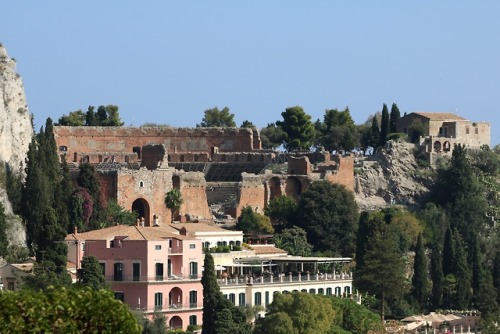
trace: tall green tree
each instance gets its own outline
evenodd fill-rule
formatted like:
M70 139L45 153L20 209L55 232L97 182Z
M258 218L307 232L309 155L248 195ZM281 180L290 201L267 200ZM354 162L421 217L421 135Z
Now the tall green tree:
M22 214L26 224L28 245L35 254L38 264L52 273L54 278L53 284L67 284L70 280L66 269L67 261L67 245L61 242L66 235L66 227L61 224L59 196L61 189L61 166L57 154L52 121L49 117L46 122L45 129L41 129L39 133L33 138L28 150L26 168L26 179L22 194L23 200ZM44 280L41 274L34 278Z
M173 224L174 220L175 214L180 208L183 202L182 194L178 188L173 188L168 192L167 193L165 199L165 206L171 210L171 221Z
M4 258L7 256L8 244L8 240L6 230L7 232L7 224L4 207L2 203L0 203L0 257Z
M467 309L470 303L472 295L472 282L471 273L467 263L467 257L464 244L462 238L456 230L454 236L456 266L454 274L456 278L457 283L455 296L454 301L454 305L456 309Z
M385 318L385 305L388 298L400 298L407 290L403 259L394 236L390 231L386 224L381 224L378 229L370 239L364 258L364 267L355 271L357 286L359 290L376 296L380 301L380 317L383 322Z
M338 184L333 184L327 181L317 181L312 183L308 189L301 196L298 206L297 217L295 225L303 228L307 231L309 243L313 245L315 251L323 252L327 251L344 256L353 256L355 252L357 227L359 216L358 211L358 207L354 198L354 194L343 186Z
M378 119L375 115L372 119L372 121L370 131L370 136L367 142L369 146L376 147L379 145L381 136L380 131L381 133L380 129Z
M433 199L439 204L447 208L447 210L452 229L456 228L467 243L470 243L471 230L476 230L480 235L484 230L486 223L487 204L484 194L484 189L479 181L477 174L473 168L467 155L465 146L459 144L455 146L452 155L449 168L440 172L433 192Z
M251 326L246 321L246 317L243 309L235 306L227 299L221 293L217 282L213 256L208 252L205 254L203 275L201 281L203 288L203 315L202 334L217 334L222 333L251 334Z
M359 137L356 126L350 114L349 108L346 107L342 112L336 109L325 110L325 113L323 123L320 124L319 131L319 144L329 151L334 150L351 150L359 145Z
M204 116L200 124L197 124L197 127L236 127L236 124L234 120L234 114L230 113L229 107L225 107L221 110L218 109L218 107L213 107L215 108L208 109L204 111Z
M391 107L390 118L390 124L389 133L396 133L397 131L397 123L401 116L400 113L399 109L396 103L393 103Z
M425 310L428 305L429 290L428 271L428 264L424 246L422 238L422 235L419 235L416 246L415 251L415 256L413 269L412 284L412 295L418 305L420 310Z
M305 113L302 107L297 106L289 108L286 108L286 111L281 113L283 120L281 121L277 121L276 124L281 127L284 133L284 146L289 151L309 149L315 136L315 129L313 124L311 121L311 116Z
M492 271L493 285L496 291L497 297L497 303L499 303L500 305L500 249L497 249L495 253L494 259L493 262Z
M388 109L386 104L384 103L383 105L381 123L380 135L379 142L379 146L384 146L387 140L387 137L389 133L390 129L390 121Z
M453 234L450 227L448 227L445 234L443 249L442 254L443 259L442 263L444 276L454 273L455 269L456 260L455 251L455 247L453 238Z
M442 257L440 244L437 241L432 248L431 259L431 271L432 289L431 298L432 308L435 310L441 308L443 301L443 283L444 279L442 261Z

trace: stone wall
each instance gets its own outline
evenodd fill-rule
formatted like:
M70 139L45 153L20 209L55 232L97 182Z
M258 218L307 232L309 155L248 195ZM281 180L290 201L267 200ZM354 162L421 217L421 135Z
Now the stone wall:
M183 203L179 211L180 216L188 214L195 217L211 218L211 216L206 197L206 183L202 173L177 171L173 169L165 169L149 170L144 167L139 170L122 169L117 171L116 178L117 188L116 197L118 204L128 210L132 210L136 206L142 207L144 211L144 215L146 226L152 225L152 218L154 214L160 217L160 223L171 223L171 211L165 206L165 197L167 192L171 190L174 186L178 186L183 198Z
M187 152L211 154L215 152L250 152L261 149L260 137L255 137L258 132L245 128L182 128L160 127L89 127L85 126L79 127L55 126L54 131L57 147L66 153L69 162L80 162L80 157L99 152L111 152L136 153L141 161L141 150L144 145L164 145L168 152L177 153Z

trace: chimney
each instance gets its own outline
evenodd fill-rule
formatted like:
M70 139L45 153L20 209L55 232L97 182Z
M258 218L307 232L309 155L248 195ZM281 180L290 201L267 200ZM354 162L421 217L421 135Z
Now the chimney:
M78 229L76 225L74 228L74 234L76 235L78 233Z

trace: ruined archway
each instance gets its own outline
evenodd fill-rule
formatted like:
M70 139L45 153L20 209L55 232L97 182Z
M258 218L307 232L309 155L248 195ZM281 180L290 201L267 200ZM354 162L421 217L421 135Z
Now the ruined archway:
M295 177L289 177L286 179L285 188L285 195L293 198L298 201L300 198L302 191L302 185L300 181L300 180Z
M132 204L132 211L137 213L139 218L144 218L144 225L146 226L150 226L150 209L149 204L146 200L142 198L137 198Z
M283 196L282 195L281 186L281 182L279 178L277 177L271 177L273 178L269 179L268 186L269 186L270 196L269 200L271 200L277 197Z

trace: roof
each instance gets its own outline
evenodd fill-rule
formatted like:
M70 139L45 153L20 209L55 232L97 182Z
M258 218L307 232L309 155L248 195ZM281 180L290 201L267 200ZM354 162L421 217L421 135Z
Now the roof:
M187 239L191 239L191 238L181 235L169 225L165 225L150 227L119 225L106 228L80 233L73 233L66 236L65 241L92 240L110 240L116 237L128 240L162 240L166 238Z
M207 232L228 233L228 232L235 233L243 233L240 231L230 230L219 227L218 226L205 223L179 223L181 224L176 224L172 225L172 228L178 230L179 232L182 228L186 228L185 229L188 234L193 234L199 232Z
M429 119L429 120L440 121L466 121L468 120L464 118L451 113L444 113L424 112L414 112L411 114L416 114Z
M274 246L275 245L250 245L250 246L254 251L256 255L263 255L267 254L272 255L282 254L286 256L287 252Z

